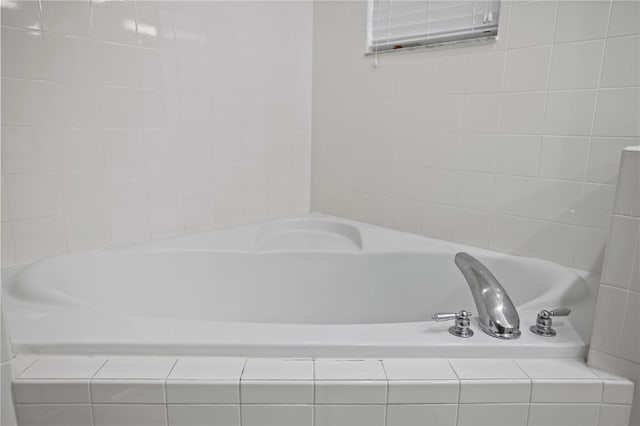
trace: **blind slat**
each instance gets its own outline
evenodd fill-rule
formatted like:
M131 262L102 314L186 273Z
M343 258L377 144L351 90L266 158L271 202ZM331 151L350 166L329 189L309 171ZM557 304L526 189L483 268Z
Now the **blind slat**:
M500 15L500 0L447 1L435 0L369 0L369 19L368 38L370 51L375 51L393 48L400 46L410 46L476 38L497 35L498 24Z

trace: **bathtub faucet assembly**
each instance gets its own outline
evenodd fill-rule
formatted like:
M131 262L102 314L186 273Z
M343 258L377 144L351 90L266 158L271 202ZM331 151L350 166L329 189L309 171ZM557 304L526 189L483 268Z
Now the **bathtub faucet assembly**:
M455 257L455 262L465 278L473 296L478 314L478 322L481 329L490 336L503 339L517 339L521 333L519 328L520 320L515 306L505 290L488 268L475 258L465 252L458 252Z

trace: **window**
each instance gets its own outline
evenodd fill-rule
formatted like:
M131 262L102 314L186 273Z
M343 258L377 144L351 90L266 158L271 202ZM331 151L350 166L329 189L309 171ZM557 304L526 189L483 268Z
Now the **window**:
M367 53L372 53L413 47L455 42L463 40L493 38L497 36L500 8L500 0L477 0L473 1L445 0L434 1L424 0L369 0L368 7L368 16Z

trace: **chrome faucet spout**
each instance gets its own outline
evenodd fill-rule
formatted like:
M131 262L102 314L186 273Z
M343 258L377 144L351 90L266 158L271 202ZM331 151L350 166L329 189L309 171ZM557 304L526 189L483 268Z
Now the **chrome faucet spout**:
M519 328L520 322L516 308L505 290L488 268L475 258L465 252L458 252L455 257L455 263L462 273L468 284L474 299L478 316L480 328L486 333L496 338L509 339L519 338L521 332Z

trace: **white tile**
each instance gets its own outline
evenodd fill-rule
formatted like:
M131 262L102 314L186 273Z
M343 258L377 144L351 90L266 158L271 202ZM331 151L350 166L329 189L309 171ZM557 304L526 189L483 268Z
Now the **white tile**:
M315 380L385 380L386 378L381 361L365 360L332 360L320 359L315 361Z
M175 46L174 16L170 11L160 9L155 7L138 4L136 8L136 20L139 45L153 48L168 49Z
M526 217L530 217L533 210L536 187L536 183L535 179L531 178L511 176L496 176L492 204L492 211L500 213L517 215Z
M388 359L383 361L383 364L387 378L390 380L428 380L457 379L457 377L449 364L448 360L436 359Z
M106 361L105 357L63 356L40 356L36 362L18 376L19 379L87 379L92 377Z
M0 424L11 426L16 426L17 424L14 401L11 390L11 384L13 379L12 368L12 363L7 362L0 365L0 384L1 388L0 397L0 403L3 408L0 413Z
M496 136L491 134L485 135L470 134L468 135L462 135L460 143L459 168L467 171L490 172L494 172L496 167L497 149L497 140Z
M529 419L529 424L534 425L556 425L560 424L568 426L582 426L597 425L599 404L531 404Z
M640 136L640 125L637 118L640 113L640 89L634 88L626 89L601 89L599 92L594 125L593 134L597 136L627 136L636 137Z
M472 95L465 95L464 100L463 112L462 130L466 132L478 132L482 133L497 132L499 121L500 106L502 98L500 94L476 94Z
M430 133L427 138L427 156L426 165L429 167L435 167L439 168L452 169L457 167L459 153L460 135L448 133Z
M531 223L530 219L511 216L499 215L495 214L491 216L491 226L488 247L494 250L507 253L519 255L523 255L527 253L530 234Z
M84 426L93 424L90 404L16 404L16 413L18 424L22 425L37 426Z
M600 408L598 425L605 426L626 426L630 424L631 405L622 405L602 404Z
M463 56L448 56L450 57L435 58L432 63L433 65L431 79L431 92L434 94L445 94L460 93L464 92L465 82L465 72L467 64L467 57Z
M314 377L314 368L312 360L297 360L275 359L262 359L255 358L247 360L242 376L242 380L312 380Z
M93 36L100 40L122 43L133 45L137 45L136 22L136 14L135 5L127 2L108 2L92 2L93 30Z
M530 378L535 379L578 379L593 380L599 378L582 362L573 360L551 359L521 359L515 361Z
M606 44L600 87L623 87L636 86L640 85L640 35L631 37L608 39Z
M41 44L42 79L70 82L96 84L96 71L99 71L97 64L100 58L97 54L97 43L87 39L53 34L49 33L44 33Z
M628 292L611 287L603 284L600 288L596 307L593 332L591 342L591 346L595 349L600 351L617 355L620 339L619 333L611 333L610 330L618 329L623 321L624 309Z
M190 92L180 92L179 102L180 114L179 121L180 125L185 127L194 126L205 126L209 124L210 116L210 98L208 93Z
M41 101L50 89L50 85L44 82L29 80L3 79L2 83L3 87L2 106L2 121L4 126L42 126L51 123L45 103ZM11 108L7 107L11 104Z
M566 265L572 265L578 239L578 229L574 226L557 223L532 220L532 224L531 237L529 243L529 255L552 261Z
M388 404L415 404L458 403L460 383L457 379L435 380L427 379L415 380L404 379L400 380L389 380L388 385Z
M540 152L541 140L540 136L516 135L498 135L498 141L497 152L501 153L497 157L496 171L501 174L524 176L536 176L538 169L538 161Z
M175 16L175 34L178 50L187 53L204 54L208 54L210 50L210 44L209 35L206 18L203 16L199 16L183 13L177 13Z
M600 76L600 70L602 54L604 47L604 40L598 40L580 43L554 46L548 87L550 90L569 89L588 89L598 87L598 80Z
M177 361L170 374L168 379L173 380L235 380L239 381L245 364L246 360L241 358L223 358L201 357L180 357Z
M182 167L154 167L148 169L149 193L149 201L152 203L159 203L173 201L177 201L182 198L183 188Z
M613 138L599 138L595 137L591 139L591 153L589 156L589 162L587 166L587 181L614 184L617 182L618 174L618 170L620 166L620 159L623 149L628 146L632 145L637 142L635 139Z
M148 210L147 206L130 207L114 209L111 218L112 219L111 226L112 237L114 244L129 243L150 240L150 234Z
M535 91L546 90L550 64L552 47L550 46L543 46L541 47L527 48L507 51L504 90L507 92L530 91Z
M105 163L107 168L125 168L141 167L145 166L145 148L142 139L142 131L138 129L106 129L101 132L100 136L104 143L102 143L105 156Z
M573 265L576 268L589 271L598 272L602 270L603 261L606 243L607 231L581 227L577 229L576 250ZM587 206L587 210L592 209Z
M579 222L580 204L582 197L583 185L578 182L574 182L554 180L545 180L539 179L537 185L533 216L540 219L573 223Z
M574 180L583 180L585 175L587 160L589 156L589 138L585 137L574 137L544 136L542 143L540 157L539 176L547 178Z
M529 404L459 404L457 424L461 426L464 425L472 425L477 426L481 425L494 426L502 425L506 426L511 425L522 425L527 424L527 419Z
M98 170L100 171L73 172L61 173L63 205L65 213L71 213L105 209L109 207L109 176L106 171Z
M640 363L640 333L637 326L638 320L640 317L640 295L636 293L630 292L629 294L621 333L623 337L620 344L619 355L623 358L631 362Z
M426 109L426 115L430 129L435 132L452 132L459 131L461 126L463 107L463 95L432 95Z
M544 132L548 134L563 135L589 135L592 127L593 114L596 97L596 92L592 90L584 90L580 91L574 91L550 92L547 99L544 122ZM600 97L598 101L600 104Z
M608 37L640 33L640 6L637 2L624 0L622 1L616 1L612 2L612 6L608 32Z
M60 178L58 174L22 174L20 175L8 175L3 177L6 181L5 188L11 215L14 219L22 219L55 215L61 213L62 199L60 192Z
M318 426L336 426L340 425L365 426L381 426L385 424L385 409L384 405L320 405L315 407L314 412L314 424Z
M74 171L98 169L103 168L105 164L103 147L101 138L97 137L97 133L94 129L72 128L60 128L55 130L55 136L57 141L60 160L60 169L63 171Z
M127 168L111 169L109 172L109 187L111 206L115 208L139 205L145 205L148 201L148 182L147 169L143 167Z
M150 229L152 238L161 238L178 235L184 232L184 216L182 203L178 202L168 202L170 203L154 204L149 207L149 213Z
M531 403L600 403L602 399L602 381L599 379L564 379L560 380L548 379L536 379L532 380Z
M184 200L185 228L186 232L200 231L210 229L213 227L214 221L214 203L212 198L199 198L195 199Z
M314 386L313 381L294 380L242 380L241 385L241 394L242 404L313 404Z
M460 385L460 395L459 404L472 403L512 403L529 402L531 385L529 380L500 379L502 380L461 380Z
M183 405L170 404L167 406L168 416L168 422L170 426L199 426L203 425L218 426L240 426L240 409L239 405Z
M555 39L556 43L572 41L587 40L605 37L607 26L607 18L611 2L599 0L601 1L585 1L559 2Z
M44 79L42 33L35 31L27 31L14 29L3 27L1 31L2 35L2 44L3 54L5 59L2 64L2 76L6 77ZM3 13L8 9L3 7Z
M454 359L449 362L460 379L527 379L526 375L518 366L514 360L493 360L471 359Z
M611 225L608 246L602 276L602 282L611 285L621 288L629 288L632 271L633 266L636 242L640 231L640 225L639 221L632 218L618 216L614 216L611 221Z
M385 404L387 401L387 383L384 381L363 381L349 380L335 381L325 380L315 382L315 404Z
M485 52L485 53L469 56L466 69L467 69L465 88L465 93L483 93L498 92L502 89L505 58L505 52Z
M89 379L77 379L73 380L63 379L18 379L14 381L12 389L13 393L13 397L16 404L61 404L84 403L90 403Z
M140 127L143 122L144 102L143 91L138 89L127 87L99 87L98 92L99 106L102 111L102 122L105 127Z
M637 151L624 151L621 162L619 179L616 196L615 207L616 214L634 217L640 216L640 188L640 153Z
M64 34L86 37L90 35L91 31L91 13L89 1L68 2L64 1L46 1L41 3L41 9L43 29L47 31Z
M436 169L427 168L424 172L426 185L424 197L425 201L436 204L441 204L453 206L456 202L457 192L458 172L454 170Z
M453 404L432 404L420 405L415 404L411 405L389 405L387 408L387 426L437 426L442 425L455 424L457 415L457 405Z
M313 407L310 405L241 405L242 424L246 426L309 426L313 424Z
M425 203L423 206L422 233L427 236L433 238L450 240L453 238L454 218L454 208Z
M633 400L633 393L634 387L632 382L628 380L624 380L608 378L603 378L603 383L604 389L602 397L602 403L623 404L631 404Z
M112 356L94 377L96 379L165 379L169 374L177 359L170 357L138 356Z
M108 246L111 242L111 218L110 213L103 211L92 212L69 215L65 217L65 227L67 235L67 243L69 252L85 250Z
M402 199L398 199L396 202L394 216L394 227L399 230L408 232L419 233L421 229L421 204L419 201Z
M2 1L1 6L2 10L1 15L1 20L2 26L33 29L36 30L41 29L40 10L39 2L14 2Z
M508 38L509 48L513 48L544 45L549 44L553 41L554 27L556 16L557 2L553 1L547 1L543 2L536 2L516 4L512 6L511 12L509 33Z
M166 410L165 406L158 404L95 404L93 406L94 422L95 426L125 426L129 425L144 426L160 426L167 425Z
M454 227L453 240L460 243L467 244L478 247L486 247L488 243L490 228L490 214L487 212L481 212L470 210L456 209L454 216Z
M500 129L501 133L540 134L542 131L545 112L545 101L546 97L545 93L535 92L531 93L522 93L504 94L501 114Z
M458 177L457 204L458 207L480 210L489 210L491 206L492 195L494 191L494 176L486 174L474 173L460 173Z
M104 403L111 404L129 404L133 403L146 404L164 404L165 400L164 382L161 380L126 380L128 379L115 380L93 379L91 382L91 399L94 404L100 404Z
M222 403L229 404L239 404L240 386L239 380L183 379L177 380L169 378L166 382L166 393L167 403L186 404L218 404Z

